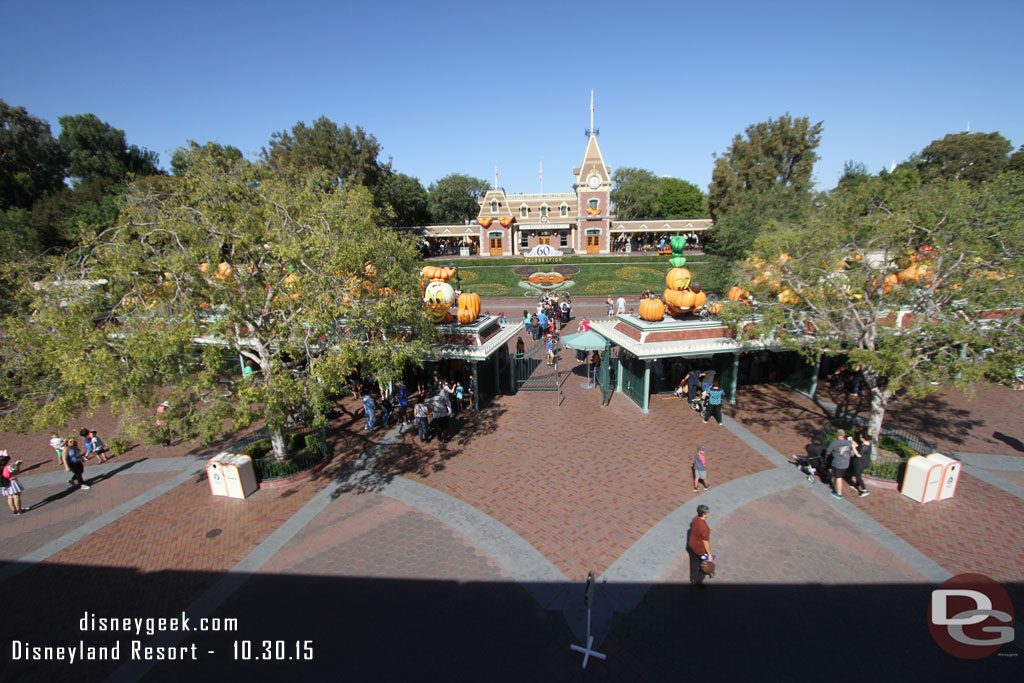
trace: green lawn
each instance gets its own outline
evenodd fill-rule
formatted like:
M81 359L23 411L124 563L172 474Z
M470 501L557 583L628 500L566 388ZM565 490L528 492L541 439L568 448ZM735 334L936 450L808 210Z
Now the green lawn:
M510 296L535 296L542 290L538 288L526 288L519 284L533 273L555 274L555 279L564 277L573 284L564 290L575 296L626 295L636 295L648 288L659 294L665 289L664 277L669 267L667 256L659 257L651 253L632 256L602 257L567 257L556 263L528 263L523 258L503 258L455 260L449 263L457 265L462 290L476 292L485 297ZM709 292L721 292L731 286L728 273L713 257L695 256L686 265L693 275L693 281L700 282ZM444 260L430 260L431 264L444 264Z

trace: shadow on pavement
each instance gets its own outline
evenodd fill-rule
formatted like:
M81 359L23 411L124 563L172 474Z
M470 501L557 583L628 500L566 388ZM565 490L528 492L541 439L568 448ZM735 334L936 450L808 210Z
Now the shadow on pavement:
M874 681L912 675L915 680L1020 680L1022 657L994 655L980 660L959 660L943 652L930 637L926 615L932 585L735 585L715 581L702 592L687 585L663 584L652 587L631 613L608 617L608 636L594 645L608 660L592 660L584 672L580 656L569 648L583 636L569 628L560 607L582 617L579 586L502 583L262 574L239 577L244 583L208 616L237 620L237 631L215 633L190 631L177 644L195 647L199 661L158 661L143 680L224 681L641 681L727 680ZM147 573L99 567L43 564L31 568L5 583L5 609L18 623L6 637L35 646L110 646L119 641L121 662L85 661L76 663L14 660L9 642L0 669L3 680L48 681L74 673L77 681L103 681L130 658L133 639L152 646L149 636L79 629L82 616L175 618L221 578L221 573L169 571ZM641 586L601 586L595 598L595 618L621 596ZM530 594L545 591L572 596L573 605L539 605ZM1005 586L1019 606L1022 584ZM191 628L198 628L200 614L189 614ZM1003 647L1002 653L1020 655L1012 644Z

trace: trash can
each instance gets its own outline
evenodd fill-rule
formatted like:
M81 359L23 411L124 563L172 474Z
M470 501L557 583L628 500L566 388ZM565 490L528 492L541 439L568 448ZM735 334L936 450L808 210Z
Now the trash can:
M923 504L937 499L939 488L942 482L942 474L943 466L923 456L918 455L911 458L907 461L901 492L902 494Z
M247 455L238 455L225 452L216 456L207 462L207 472L212 494L242 499L255 492L258 488L254 468L251 457Z
M940 486L938 492L937 499L941 500L954 497L962 465L962 463L941 453L936 452L928 455L927 459L942 467L942 473Z

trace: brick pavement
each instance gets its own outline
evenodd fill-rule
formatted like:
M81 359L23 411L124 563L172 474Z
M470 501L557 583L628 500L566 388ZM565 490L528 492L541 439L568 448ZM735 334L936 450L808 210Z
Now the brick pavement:
M311 634L321 655L314 668L292 669L323 678L343 668L389 680L407 680L425 672L460 671L473 680L581 680L564 616L545 612L481 547L439 520L375 492L370 479L368 491L342 494L305 526L215 612L242 618L246 638L293 638ZM773 467L725 428L704 424L679 401L655 399L647 417L620 395L601 408L598 393L578 388L583 377L571 376L560 409L549 392L499 398L480 418L462 421L455 441L421 447L409 433L377 463L379 474L404 476L476 506L527 539L571 579L581 580L589 568L599 573L669 512L700 497L690 491L688 465L696 443L707 444L713 488ZM706 659L735 676L756 670L811 675L830 662L818 656L795 664L775 634L757 636L769 616L799 613L804 631L819 632L834 624L833 601L864 607L850 623L865 633L878 625L863 615L920 610L929 588L911 568L809 492L800 479L797 488L757 500L712 523L724 564L721 585L731 589L720 601L731 622L676 582L683 567L675 565L630 614L618 614L603 649L613 658L605 665L594 662L585 678L605 680L677 680L691 643L700 643ZM339 454L333 464L298 485L261 491L245 502L211 498L202 479L186 483L4 583L9 611L24 615L18 637L50 645L79 637L74 620L85 610L163 617L185 608L310 500L335 482L340 471L381 434L365 435L350 399L330 432ZM956 499L921 507L889 490L835 504L857 506L950 571L974 568L1011 584L1011 594L1019 596L1022 557L1006 550L1020 546L1020 501L966 473ZM725 411L782 453L798 452L822 414L812 403L773 388L743 389L739 408ZM100 506L117 506L114 487L152 487L157 478L126 471L90 491L51 503L52 515L73 525L86 493L100 493ZM187 677L205 681L243 672L258 680L289 673L287 669L224 661L203 670L167 664L153 671L150 680ZM908 655L886 640L874 649L864 671L875 671L872 662L898 662ZM13 670L22 680L52 679L55 668L32 662ZM75 674L88 680L109 675L112 665L86 662ZM38 545L45 530L25 527L10 542ZM909 622L899 613L884 628L923 628L920 613ZM788 566L773 542L800 546ZM981 549L972 556L963 552L965 538ZM747 656L735 658L735 643L747 644ZM968 449L984 452L984 434ZM829 594L819 588L828 576Z
M172 472L157 473L115 477L87 491L74 491L64 484L53 484L36 487L29 485L21 497L23 506L32 508L30 512L17 517L0 515L0 567L40 548L153 487L171 478Z
M508 526L542 552L571 580L583 580L590 569L599 575L638 538L683 501L693 498L690 464L697 444L708 446L708 464L712 486L770 468L769 463L715 423L703 425L698 415L679 400L653 400L651 413L645 416L619 395L614 406L601 407L599 392L581 389L582 374L563 376L564 401L556 409L554 392L525 392L498 400L476 420L459 420L459 435L447 445L432 443L422 447L412 432L377 464L381 469L412 478L469 503Z

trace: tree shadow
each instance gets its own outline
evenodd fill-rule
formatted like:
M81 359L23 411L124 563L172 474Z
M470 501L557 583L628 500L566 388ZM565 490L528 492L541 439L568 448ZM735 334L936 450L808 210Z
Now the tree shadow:
M826 409L815 404L812 408L800 397L774 385L752 385L741 388L738 402L742 406L741 410L735 408L728 410L731 416L741 415L743 423L757 425L769 433L784 428L791 429L809 442L815 442L819 439L822 425L831 416Z

